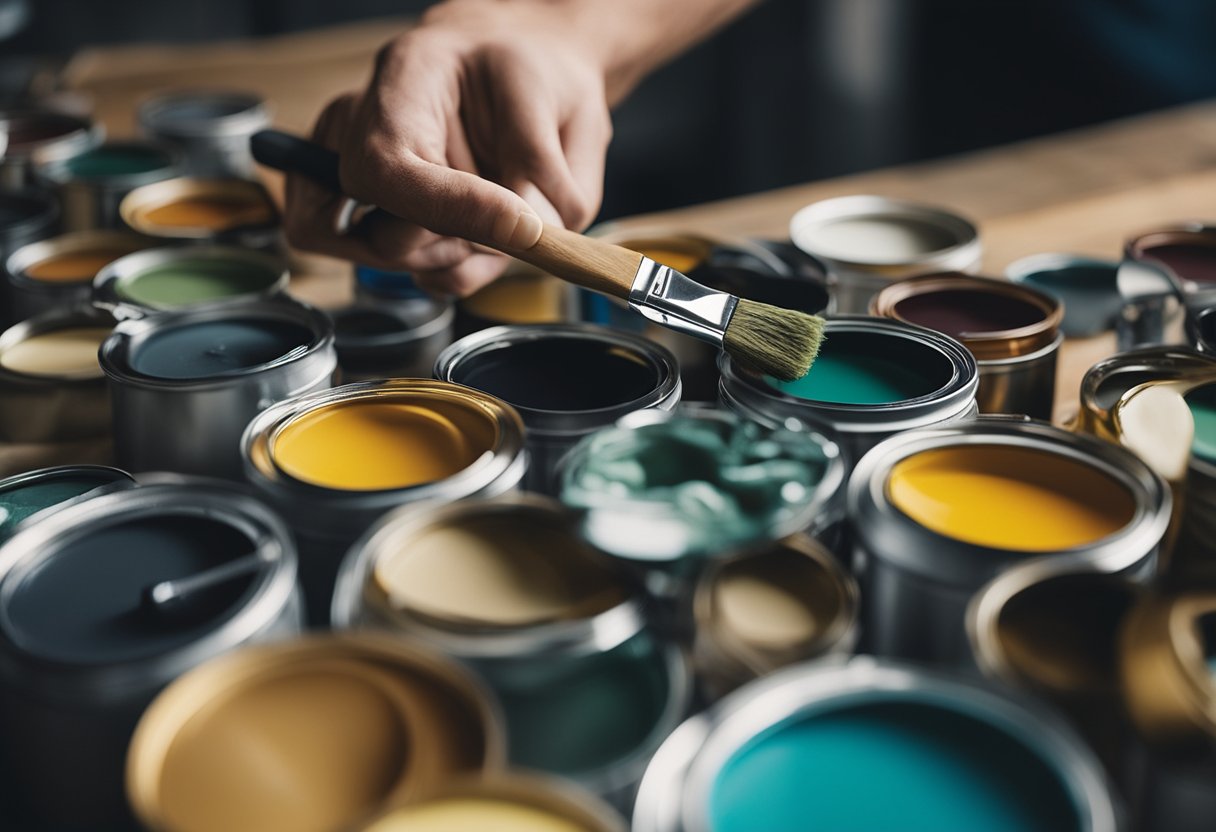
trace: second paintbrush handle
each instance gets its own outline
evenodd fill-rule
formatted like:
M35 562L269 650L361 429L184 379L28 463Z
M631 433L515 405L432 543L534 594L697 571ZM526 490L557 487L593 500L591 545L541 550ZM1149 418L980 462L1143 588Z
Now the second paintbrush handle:
M642 257L639 253L554 226L546 224L539 241L529 249L502 249L506 253L564 280L597 292L627 300Z

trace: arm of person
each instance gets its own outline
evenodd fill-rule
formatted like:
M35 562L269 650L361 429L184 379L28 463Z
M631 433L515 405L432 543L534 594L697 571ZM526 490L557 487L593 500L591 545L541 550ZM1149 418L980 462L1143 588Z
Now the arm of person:
M650 72L734 18L759 0L448 0L430 8L418 26L394 39L379 52L371 80L364 91L340 97L326 107L314 128L314 139L341 154L340 178L346 195L381 208L344 235L333 227L343 199L298 176L288 176L285 224L291 244L386 269L412 271L421 285L438 292L464 296L498 276L507 260L481 246L528 248L539 239L542 220L581 230L596 216L602 195L605 156L611 135L610 109Z

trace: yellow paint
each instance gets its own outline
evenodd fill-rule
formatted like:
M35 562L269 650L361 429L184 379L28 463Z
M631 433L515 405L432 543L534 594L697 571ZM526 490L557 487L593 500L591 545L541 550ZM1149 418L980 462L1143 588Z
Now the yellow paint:
M675 270L686 274L698 266L704 258L701 254L659 248L637 247L638 252L654 261Z
M57 283L78 283L91 281L102 268L130 251L99 249L95 250L72 251L54 255L30 265L24 271L25 276L35 280Z
M480 318L494 322L522 324L559 322L565 319L567 297L570 289L567 284L552 276L540 273L523 273L504 276L460 302L465 311Z
M362 832L469 832L473 830L492 830L496 832L589 832L588 828L544 809L490 797L454 797L434 800L398 809L365 828Z
M918 523L942 535L969 543L1007 550L1041 552L1062 550L1093 543L1116 533L1132 520L1136 508L1131 493L1111 477L1085 464L1050 452L995 445L983 445L939 449L919 453L893 466L886 488L892 504Z
M100 345L111 332L110 328L96 327L80 327L52 331L32 336L5 349L0 354L0 365L13 372L31 375L66 377L98 377L102 375L97 356Z
M301 415L287 424L274 439L271 452L275 465L287 475L312 484L340 490L361 491L403 488L444 479L466 468L492 447L493 431L478 414L444 401L432 403L417 395L410 402L398 401L359 400L328 405Z

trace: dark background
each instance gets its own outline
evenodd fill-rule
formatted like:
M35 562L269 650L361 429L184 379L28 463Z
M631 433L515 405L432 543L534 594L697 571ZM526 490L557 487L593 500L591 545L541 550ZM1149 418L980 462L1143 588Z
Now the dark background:
M1212 0L769 0L740 21L651 77L616 113L616 135L610 153L603 218L671 207L1007 142L1216 95L1216 2ZM361 18L416 12L430 4L419 0L26 0L28 17L24 31L0 44L0 75L14 88L30 58L63 58L82 45L136 41L191 41L280 33ZM0 29L5 11L23 0L0 0Z

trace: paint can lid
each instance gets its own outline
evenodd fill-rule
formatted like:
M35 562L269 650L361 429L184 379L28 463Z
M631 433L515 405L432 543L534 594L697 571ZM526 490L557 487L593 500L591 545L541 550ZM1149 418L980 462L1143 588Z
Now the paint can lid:
M172 92L153 98L141 104L138 110L138 119L142 128L150 134L182 138L227 136L252 133L267 126L270 120L269 108L259 96L248 92L217 90L186 90Z

